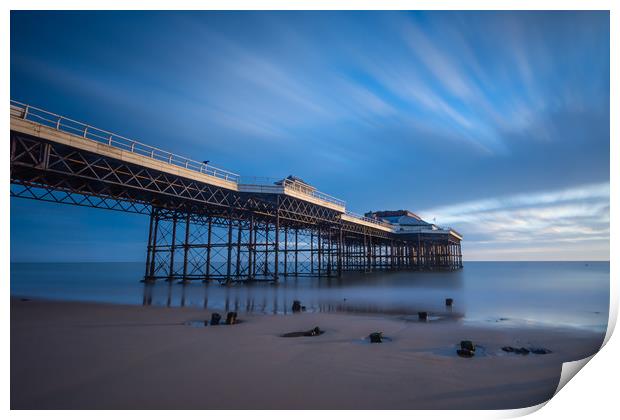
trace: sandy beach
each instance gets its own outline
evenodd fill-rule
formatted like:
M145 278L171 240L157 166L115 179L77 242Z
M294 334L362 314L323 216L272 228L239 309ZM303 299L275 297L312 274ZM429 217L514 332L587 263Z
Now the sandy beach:
M303 313L287 315L240 315L241 323L233 326L197 327L186 325L188 321L209 319L210 313L199 309L150 307L12 299L11 304L11 409L490 409L519 408L541 403L552 396L559 380L562 362L583 358L595 352L601 344L604 335L584 330L528 327L469 325L458 322L414 322L394 317L324 313ZM522 356L502 352L501 346L538 346L552 349L552 354ZM458 358L455 353L457 343L468 338L481 346L473 359ZM325 333L317 337L281 338L282 333L310 329L318 325ZM365 338L372 331L382 331L391 341L371 345Z

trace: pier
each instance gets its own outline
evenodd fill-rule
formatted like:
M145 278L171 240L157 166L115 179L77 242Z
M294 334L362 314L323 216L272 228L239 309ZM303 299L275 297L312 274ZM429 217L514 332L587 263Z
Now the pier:
M461 236L456 230L437 226L406 210L370 212L362 216L348 211L344 201L324 193L297 177L290 176L277 180L249 178L197 161L16 101L10 101L10 152L11 196L67 204L143 214L149 216L144 281L218 281L223 283L260 280L277 281L282 276L339 276L346 271L370 272L380 270L454 270L462 268Z

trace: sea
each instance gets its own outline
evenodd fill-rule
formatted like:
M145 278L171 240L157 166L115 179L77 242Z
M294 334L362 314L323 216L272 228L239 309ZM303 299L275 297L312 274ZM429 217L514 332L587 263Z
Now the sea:
M276 285L266 282L241 283L227 286L214 282L206 284L199 281L187 284L163 282L143 284L144 263L11 263L11 297L22 299L39 299L173 307L188 306L211 311L289 315L294 301L298 300L306 311L370 314L416 320L419 312L427 312L429 322L442 320L503 326L544 326L571 327L603 332L607 329L610 295L610 262L465 262L463 269L457 271L423 272L414 271L357 273L347 273L338 278L282 277ZM452 306L446 306L446 298L454 299Z

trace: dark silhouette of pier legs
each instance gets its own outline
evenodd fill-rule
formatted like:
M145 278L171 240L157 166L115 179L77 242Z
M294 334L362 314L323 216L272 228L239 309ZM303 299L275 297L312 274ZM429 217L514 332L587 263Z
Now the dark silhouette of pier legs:
M305 226L287 221L278 215L272 218L257 214L243 214L230 210L215 215L191 213L154 207L150 213L145 269L145 281L150 282L161 280L186 282L196 280L226 283L245 281L278 281L279 276L302 276L335 277L349 271L370 272L374 271L423 270L454 270L462 268L461 243L443 239L426 240L421 237L406 241L374 236L368 232L354 233L344 231L341 226ZM180 254L178 264L175 254L182 251L182 268ZM181 244L178 238L180 233L183 239Z

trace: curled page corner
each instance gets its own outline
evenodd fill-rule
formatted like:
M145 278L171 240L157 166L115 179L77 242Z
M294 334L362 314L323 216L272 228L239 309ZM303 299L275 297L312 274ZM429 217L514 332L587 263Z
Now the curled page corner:
M512 418L525 416L534 413L542 408L576 375L599 351L585 358L579 360L563 363L561 374L558 385L552 397L548 400L536 405L517 409L504 410L500 418ZM613 327L611 323L612 320L610 316L610 323L607 332L606 338L600 349L602 349L611 334L610 333L615 326L615 315L613 318Z
M584 367L594 356L596 353L586 358L574 361L568 362L563 363L562 368L560 379L557 387L555 391L554 396Z
M613 293L613 287L614 286L610 285L610 304L609 309L608 324L604 340L601 348L605 346L611 337L615 329L617 319L618 315L618 295L615 293Z
M539 410L547 404L550 401L548 400L541 403L532 406L516 409L505 410L501 412L500 418L510 418L523 417L533 413Z

